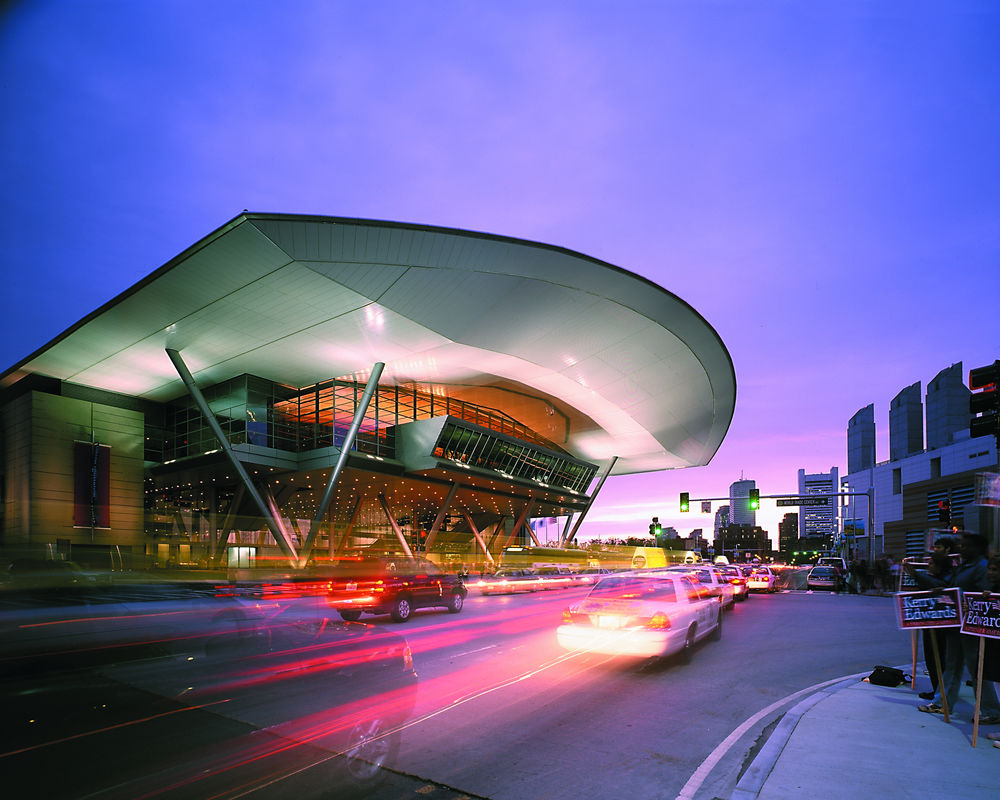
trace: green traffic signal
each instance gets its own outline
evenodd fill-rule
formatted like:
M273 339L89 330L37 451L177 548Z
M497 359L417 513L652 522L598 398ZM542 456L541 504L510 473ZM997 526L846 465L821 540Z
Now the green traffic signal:
M689 492L681 492L680 495L680 512L688 512L690 507Z
M755 510L759 509L760 503L760 493L758 489L749 489L749 506L750 510Z

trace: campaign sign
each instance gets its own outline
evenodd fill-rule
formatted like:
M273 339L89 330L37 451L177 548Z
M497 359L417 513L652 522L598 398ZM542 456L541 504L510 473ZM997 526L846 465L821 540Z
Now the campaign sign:
M1000 593L962 593L962 619L961 628L963 633L993 638L1000 638Z
M900 629L958 627L962 625L960 591L956 588L896 593L897 613Z

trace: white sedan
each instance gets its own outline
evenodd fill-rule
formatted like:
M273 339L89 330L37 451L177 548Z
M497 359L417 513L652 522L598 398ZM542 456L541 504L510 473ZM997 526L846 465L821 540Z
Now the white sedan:
M637 571L617 574L602 578L582 600L563 611L563 624L557 628L557 641L563 649L642 658L669 656L679 652L686 661L696 642L706 637L721 638L722 608L718 600L687 574Z
M758 566L753 568L747 579L748 588L752 591L757 590L772 593L776 591L776 577L769 567Z

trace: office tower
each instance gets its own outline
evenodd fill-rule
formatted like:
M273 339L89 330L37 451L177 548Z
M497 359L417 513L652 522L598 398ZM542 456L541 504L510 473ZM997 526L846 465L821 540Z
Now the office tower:
M855 473L873 467L875 462L875 436L874 405L870 404L857 412L849 421L847 433L848 453L848 474Z
M920 385L919 381L900 391L890 404L889 421L889 438L890 460L899 460L923 451L923 410Z
M940 372L927 386L926 405L927 449L939 448L952 443L956 432L968 430L970 415L969 405L971 392L963 383L962 362L958 362Z
M751 489L756 488L755 480L739 480L730 485L730 522L735 524L755 526L755 511L749 508L749 494Z

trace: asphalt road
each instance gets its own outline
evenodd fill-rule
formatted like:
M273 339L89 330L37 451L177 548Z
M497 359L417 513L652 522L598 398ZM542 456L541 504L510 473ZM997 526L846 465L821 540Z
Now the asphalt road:
M897 630L891 598L790 591L755 595L725 613L722 640L700 643L690 664L625 661L559 649L554 638L563 607L586 594L586 587L530 594L484 597L473 591L460 615L437 609L417 611L407 623L397 625L387 616L362 618L376 631L387 630L407 638L419 677L415 709L402 731L402 747L383 786L363 796L372 800L488 798L492 800L611 798L707 800L729 796L740 775L779 718L811 686L880 664L904 664L910 657L910 636ZM16 694L36 714L61 719L57 742L85 770L92 766L117 781L109 796L131 796L127 765L140 763L148 748L212 738L238 749L229 760L201 755L205 763L254 764L237 745L244 741L263 742L269 731L246 730L211 712L155 714L160 695L150 695L150 710L143 723L176 726L155 742L135 735L131 726L111 725L92 737L67 736L70 707L34 708L34 693ZM259 763L268 778L232 786L234 774L208 767L184 796L201 797L202 781L211 778L215 797L359 799L362 795L340 787L327 754L309 746L283 748ZM325 714L323 703L349 684L327 685L314 677L310 691L299 692L300 712L266 682L240 695L254 707L282 706L282 716ZM145 686L113 671L118 691L135 694ZM80 747L90 741L104 748L86 756ZM44 767L50 748L37 750L39 771ZM77 696L71 683L65 687L67 704ZM351 669L330 678L351 680ZM78 701L85 704L94 692L84 692ZM116 735L122 741L104 747Z
M553 638L562 608L583 589L525 595L488 597L471 596L462 615L423 610L397 629L409 639L420 678L416 715L404 732L397 778L377 798L468 796L504 800L619 797L674 798L683 790L696 800L728 796L746 764L796 692L823 681L885 664L904 663L910 656L910 638L897 629L890 598L797 592L755 595L726 614L722 641L701 643L690 665L620 662L589 654L568 654L558 649ZM719 744L749 719L769 708L728 750L717 751ZM370 618L374 625L394 625L386 618ZM711 754L713 769L702 766Z

